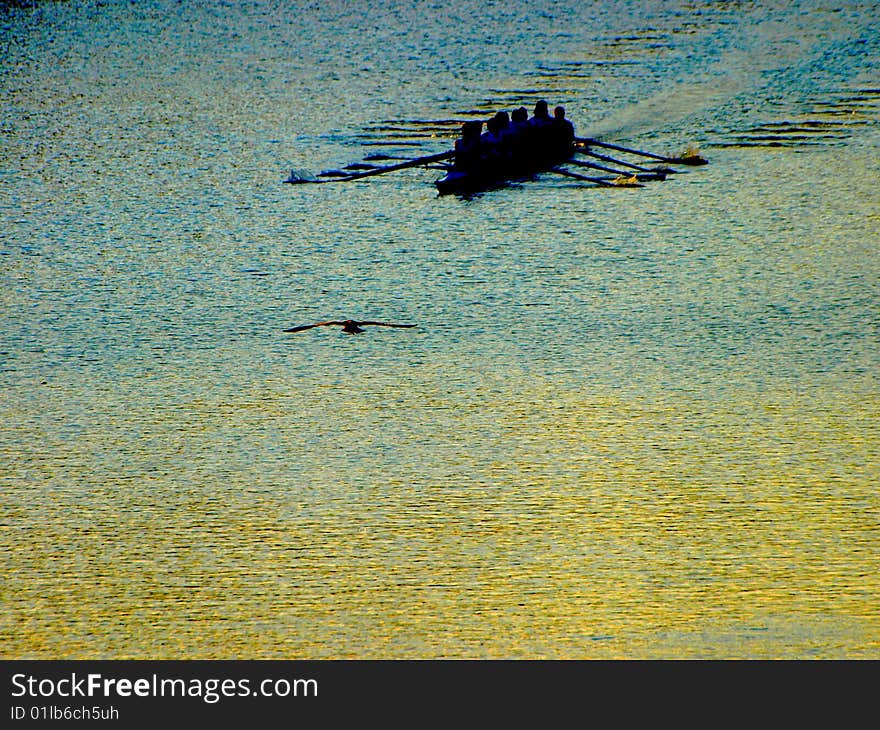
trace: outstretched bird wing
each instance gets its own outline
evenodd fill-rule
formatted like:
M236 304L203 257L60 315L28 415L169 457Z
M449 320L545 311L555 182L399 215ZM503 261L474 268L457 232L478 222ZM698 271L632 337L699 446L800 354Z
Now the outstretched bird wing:
M396 327L401 328L412 328L417 326L414 324L397 324L374 321L365 321L356 323L361 326L366 326L370 325L377 326Z
M342 325L346 324L342 321L327 321L318 323L293 327L284 330L284 332L291 333L298 332L310 329L316 327L332 325L344 326Z

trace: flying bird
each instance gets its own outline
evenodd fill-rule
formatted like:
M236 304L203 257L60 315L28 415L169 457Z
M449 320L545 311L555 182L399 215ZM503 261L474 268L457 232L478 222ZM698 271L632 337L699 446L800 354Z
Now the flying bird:
M304 325L285 329L284 332L292 333L323 326L341 326L343 332L350 334L356 334L364 331L361 327L368 326L379 326L403 328L411 328L417 326L413 324L396 324L373 321L355 321L350 319L342 321L327 321L314 324Z

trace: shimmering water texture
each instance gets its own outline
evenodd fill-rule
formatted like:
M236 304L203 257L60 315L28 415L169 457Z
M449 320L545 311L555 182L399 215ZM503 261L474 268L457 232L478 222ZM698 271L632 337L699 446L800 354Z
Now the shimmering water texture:
M0 490L0 654L9 658L880 658L880 456L878 452L880 75L880 19L876 3L471 2L443 3L108 2L30 2L0 5ZM292 168L317 172L379 155L416 156L445 151L461 122L541 99L564 104L579 134L668 155L696 146L711 163L634 190L605 190L549 174L467 198L436 195L438 170L415 168L348 183L283 185ZM418 325L345 334L332 326L285 334L296 325L349 318Z

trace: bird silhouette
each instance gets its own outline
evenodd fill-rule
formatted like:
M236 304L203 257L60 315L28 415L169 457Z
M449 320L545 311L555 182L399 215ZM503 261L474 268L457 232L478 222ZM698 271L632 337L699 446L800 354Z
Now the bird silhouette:
M343 332L350 334L356 334L364 331L361 327L368 326L378 326L404 328L412 328L417 326L413 324L396 324L373 321L356 321L351 319L342 321L327 321L313 324L298 326L286 329L283 331L290 333L298 332L321 326L341 326Z

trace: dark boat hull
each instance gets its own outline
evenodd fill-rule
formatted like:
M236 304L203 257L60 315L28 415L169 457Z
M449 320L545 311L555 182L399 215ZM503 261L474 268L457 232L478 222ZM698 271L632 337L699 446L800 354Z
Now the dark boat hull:
M478 192L498 187L510 182L527 179L541 172L546 171L562 163L571 158L573 151L566 154L559 154L539 160L531 160L526 164L498 166L489 165L467 170L452 169L443 177L434 182L440 195L455 194L466 194Z

